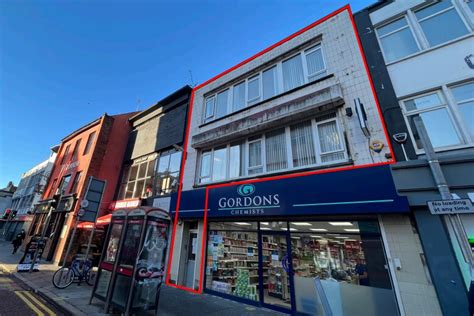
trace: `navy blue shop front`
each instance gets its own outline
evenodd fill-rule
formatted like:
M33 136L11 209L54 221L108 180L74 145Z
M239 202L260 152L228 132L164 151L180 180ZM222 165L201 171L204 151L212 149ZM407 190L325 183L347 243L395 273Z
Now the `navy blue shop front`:
M258 179L254 182L209 188L208 218L281 216L342 214L363 214L402 213L410 212L407 199L398 195L396 191L389 166L383 166L371 167L319 174L304 175L280 179L268 180ZM180 218L194 217L200 218L204 217L205 195L205 187L182 192L179 213ZM171 205L176 205L177 194L173 194Z

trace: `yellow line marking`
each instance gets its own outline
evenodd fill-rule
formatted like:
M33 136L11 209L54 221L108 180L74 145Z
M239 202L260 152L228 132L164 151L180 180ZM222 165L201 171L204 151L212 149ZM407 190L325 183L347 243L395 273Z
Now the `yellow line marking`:
M14 293L23 301L27 304L29 308L35 312L38 316L44 316L44 313L43 313L35 306L25 297L23 292L15 291Z
M29 297L34 302L49 315L51 316L55 316L56 314L39 300L29 291L25 291L22 293Z
M0 278L0 283L11 283L12 281L12 280L4 278Z

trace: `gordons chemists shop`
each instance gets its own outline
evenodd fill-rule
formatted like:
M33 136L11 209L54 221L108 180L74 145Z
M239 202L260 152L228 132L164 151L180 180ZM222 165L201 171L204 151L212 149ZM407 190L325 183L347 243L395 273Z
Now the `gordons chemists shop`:
M387 216L404 217L408 209L407 199L397 196L388 166L379 166L323 174L295 175L272 180L233 184L207 188L207 202L205 189L182 192L177 238L182 250L173 260L179 261L178 284L198 289L200 280L200 261L204 260L203 287L206 292L284 311L296 311L312 314L321 312L326 309L346 311L358 310L366 315L376 315L383 313L397 316L398 310L385 248L387 244L386 233L380 218L381 214L393 214ZM204 228L204 216L208 222Z

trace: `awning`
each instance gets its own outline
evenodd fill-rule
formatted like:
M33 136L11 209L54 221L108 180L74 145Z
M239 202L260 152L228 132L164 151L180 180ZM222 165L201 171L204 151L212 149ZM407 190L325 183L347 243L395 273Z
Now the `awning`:
M96 222L97 226L104 226L109 224L111 220L112 216L112 214L108 214L97 218ZM78 226L78 228L87 229L92 229L94 224L93 222L81 222Z

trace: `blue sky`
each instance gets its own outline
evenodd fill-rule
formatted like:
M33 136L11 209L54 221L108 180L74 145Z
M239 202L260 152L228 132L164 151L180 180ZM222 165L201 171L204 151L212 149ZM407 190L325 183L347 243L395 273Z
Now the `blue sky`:
M330 0L289 0L167 1L119 0L79 1L3 0L0 4L0 187L4 187L10 179L17 185L22 173L48 157L50 148L71 132L105 113L114 114L142 110L186 84L201 83L318 19L344 5L348 1ZM374 2L374 0L349 1L354 12Z

